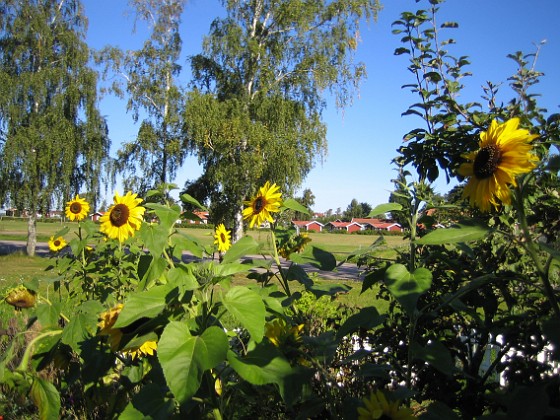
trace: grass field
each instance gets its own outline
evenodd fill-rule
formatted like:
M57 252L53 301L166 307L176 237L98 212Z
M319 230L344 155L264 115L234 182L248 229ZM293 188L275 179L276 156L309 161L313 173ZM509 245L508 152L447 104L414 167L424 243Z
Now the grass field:
M0 255L0 293L15 285L35 279L39 280L43 284L47 284L49 279L54 277L54 273L45 270L53 261L48 257L29 257L22 253L16 253L9 255ZM340 261L351 253L365 250L379 238L374 235L355 235L309 232L313 245L333 253ZM26 240L27 225L24 221L0 220L0 240ZM368 303L373 297L372 291L360 296L361 282L346 280L342 282L353 288L349 293L340 297L340 302L353 307L361 307ZM394 258L396 248L405 247L407 243L401 236L385 236L386 244L376 249L376 255L385 258ZM57 223L37 223L38 242L44 242L66 225ZM213 231L209 229L191 228L181 228L182 231L196 238L204 244L209 245L213 242ZM265 246L270 243L270 233L265 230L253 230L248 233ZM65 238L70 239L74 233L73 225L77 228L77 223L68 223L71 228ZM328 280L317 278L315 281L319 284L326 282L336 282L337 280ZM241 283L253 281L241 278L235 281Z
M366 249L378 239L377 235L336 234L324 232L309 232L313 245L333 253L340 261L351 253ZM27 223L23 221L16 221L4 218L0 222L0 240L12 240L25 241L27 237ZM72 229L65 237L69 240L77 229L77 223L53 223L37 222L37 242L47 242L50 237L67 225ZM400 236L385 236L386 245L376 250L385 258L392 258L395 248L406 246L407 242ZM213 241L213 231L209 229L191 228L178 228L197 239L205 245L211 245ZM268 230L255 230L248 233L265 246L270 243L270 236Z

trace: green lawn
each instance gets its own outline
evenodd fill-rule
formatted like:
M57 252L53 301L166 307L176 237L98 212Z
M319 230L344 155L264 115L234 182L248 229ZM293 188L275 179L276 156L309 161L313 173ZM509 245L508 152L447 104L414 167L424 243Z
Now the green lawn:
M14 285L37 278L41 281L55 276L45 268L53 262L49 258L41 257L32 258L20 253L10 255L0 256L0 293ZM379 238L375 235L358 235L309 232L313 245L333 253L340 260L355 252L366 249ZM0 240L26 240L27 223L23 221L4 220L0 220ZM360 295L361 285L359 281L346 281L342 281L353 289L347 294L340 296L341 301L350 306L363 306L374 300L375 293L369 290L365 295ZM45 242L60 229L67 225L71 228L65 238L70 239L77 228L78 223L53 223L37 222L38 242ZM376 248L376 255L385 258L393 258L395 254L395 249L406 246L407 242L400 236L385 236L386 244ZM180 230L194 237L203 244L210 245L213 241L213 231L209 229L191 228L185 227ZM270 244L270 232L266 230L254 230L247 232L267 248L266 243ZM316 282L337 282L334 280L316 279Z
M338 234L322 232L309 232L313 245L333 253L338 260L342 260L351 253L366 249L379 238L375 235ZM2 218L0 222L0 240L16 240L25 241L27 237L27 223L23 221L18 221ZM39 242L47 242L50 237L65 226L70 226L70 232L66 235L66 239L71 238L78 226L77 222L55 223L37 222L37 238ZM386 258L395 257L394 248L406 246L407 242L400 236L385 236L386 245L378 248L379 256ZM198 239L202 244L211 245L213 241L213 231L209 229L192 228L187 227L178 229ZM248 234L264 245L270 244L270 234L268 230L255 230L249 230Z

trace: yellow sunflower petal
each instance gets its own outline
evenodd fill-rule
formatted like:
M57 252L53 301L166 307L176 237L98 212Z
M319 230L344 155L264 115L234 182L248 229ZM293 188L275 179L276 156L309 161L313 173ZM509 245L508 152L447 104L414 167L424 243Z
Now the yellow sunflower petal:
M125 196L121 196L116 192L114 198L114 203L100 219L101 225L100 230L112 239L117 239L120 243L135 235L135 231L139 230L142 222L145 211L144 207L138 205L143 201L135 194L128 192Z
M518 118L513 118L501 124L494 119L487 131L480 134L479 150L464 156L467 162L460 165L457 172L463 176L470 178L463 192L463 196L469 199L471 205L478 207L483 211L487 212L493 207L497 208L501 204L511 204L511 197L510 186L516 186L516 176L529 172L536 167L537 157L531 153L532 149L530 142L539 135L530 134L528 130L518 128L520 122Z

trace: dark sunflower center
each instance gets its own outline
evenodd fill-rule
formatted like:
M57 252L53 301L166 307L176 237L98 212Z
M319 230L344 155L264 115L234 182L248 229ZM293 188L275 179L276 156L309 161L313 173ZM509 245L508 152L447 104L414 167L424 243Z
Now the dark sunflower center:
M81 204L77 202L73 202L70 206L70 212L74 214L80 214L82 210L82 208Z
M257 197L254 202L253 206L255 214L256 213L260 213L263 209L265 206L265 201L263 197Z
M119 227L127 223L130 213L128 207L124 204L116 204L111 211L110 216L110 220L113 226Z
M56 240L55 239L54 244L56 247L60 246L61 242L60 244L60 240Z
M221 233L220 236L221 241L224 243L226 242L226 235L223 233Z
M494 145L483 147L479 152L478 152L473 164L474 175L479 179L484 179L488 178L493 175L496 171L501 161L502 153L500 149Z

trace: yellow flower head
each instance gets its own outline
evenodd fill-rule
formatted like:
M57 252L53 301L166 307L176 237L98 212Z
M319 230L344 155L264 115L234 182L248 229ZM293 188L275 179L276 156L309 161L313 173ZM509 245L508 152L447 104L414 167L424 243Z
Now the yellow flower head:
M71 221L80 221L84 219L88 216L90 210L90 206L88 202L76 195L74 199L68 201L65 210L65 214L67 218Z
M51 236L48 243L49 249L53 252L57 252L63 249L67 244L64 238L60 236L56 238L53 236Z
M265 336L269 339L271 343L277 347L281 347L283 345L289 345L295 348L302 340L301 334L304 328L304 323L296 326L288 326L283 319L275 319L271 322L266 324L265 329Z
M140 358L149 355L154 355L154 353L157 349L157 341L150 340L145 342L140 346L131 348L125 350L124 353L130 355L133 361L136 357Z
M109 336L109 342L112 351L116 351L118 349L123 333L119 328L113 328L123 307L123 304L117 304L116 306L100 314L98 326L100 330L98 335L105 336Z
M371 393L370 396L363 399L364 407L358 407L358 419L361 420L387 419L398 420L407 420L416 418L410 409L405 407L399 407L399 401L393 401L389 402L382 391L377 390L377 391Z
M35 292L28 289L22 285L20 285L7 291L5 298L6 303L10 304L16 308L29 308L34 306L36 299Z
M122 197L116 192L114 198L114 203L104 215L100 219L101 225L100 230L112 239L118 239L121 243L130 237L134 236L135 231L139 230L142 222L145 208L138 205L144 200L129 192Z
M279 212L282 204L281 195L279 188L276 184L269 185L271 184L267 181L264 186L260 188L256 196L252 200L244 201L244 205L249 206L243 210L243 219L250 219L250 229L256 224L259 225L265 221L273 222L274 220L270 213L275 212Z
M469 161L460 166L458 170L459 174L470 178L463 192L464 197L469 198L471 206L478 206L483 212L488 212L492 206L496 208L502 203L511 204L511 194L509 186L516 186L516 176L529 172L533 169L538 158L531 153L532 148L531 141L539 135L531 135L528 130L518 128L519 124L519 118L513 118L500 125L495 119L491 124L489 130L480 134L479 149L464 156Z
M231 231L226 230L224 224L220 224L216 227L214 236L215 240L214 241L214 245L216 245L219 252L226 252L231 246Z

